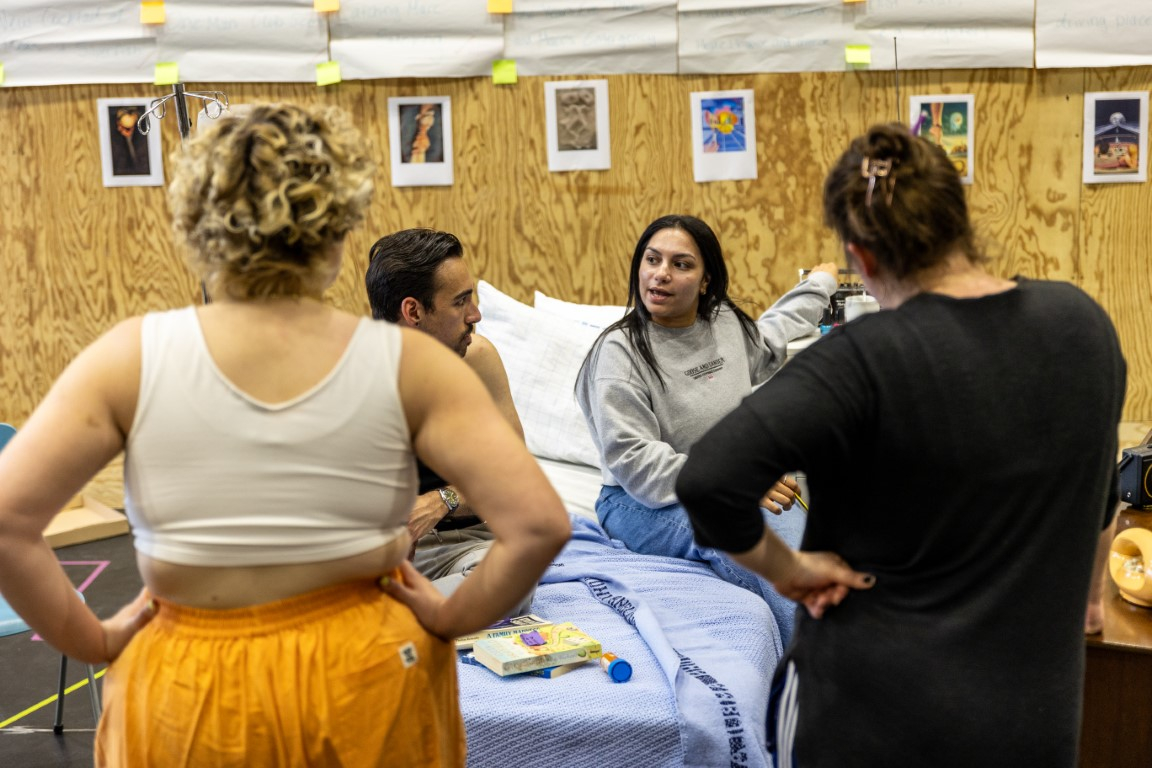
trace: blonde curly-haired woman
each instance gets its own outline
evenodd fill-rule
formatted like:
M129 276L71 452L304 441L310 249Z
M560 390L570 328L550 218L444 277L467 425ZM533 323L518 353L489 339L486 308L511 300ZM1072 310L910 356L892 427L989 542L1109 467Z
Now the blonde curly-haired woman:
M320 298L340 270L344 235L359 222L371 196L374 166L362 138L341 111L268 104L222 119L177 156L169 199L188 264L207 287L213 303L124 320L78 356L0 457L0 591L36 631L69 656L89 663L110 662L96 747L98 766L463 765L465 750L450 638L498 620L529 589L562 545L570 530L562 504L473 373L446 347L424 335L333 309ZM114 617L101 622L78 598L41 534L56 511L119 451L124 450L126 502L145 590ZM415 495L415 454L464 490L497 536L488 558L451 598L445 599L404 560L409 544L405 523Z

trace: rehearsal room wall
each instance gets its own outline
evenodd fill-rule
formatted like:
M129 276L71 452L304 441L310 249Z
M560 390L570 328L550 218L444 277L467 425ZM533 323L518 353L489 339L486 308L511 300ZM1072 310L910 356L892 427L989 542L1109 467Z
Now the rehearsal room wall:
M829 260L844 263L837 242L822 225L820 198L823 175L849 139L874 122L907 118L908 95L969 92L975 95L975 183L968 189L972 212L999 274L1068 280L1082 287L1106 308L1118 328L1130 371L1124 420L1152 422L1152 229L1152 183L1084 185L1081 181L1083 92L1152 90L1152 66L1112 69L901 71L899 106L891 72L684 76L611 76L609 80L612 170L549 174L546 159L543 82L562 78L523 77L513 86L495 86L487 78L353 81L325 88L302 84L187 83L188 90L222 90L234 104L270 100L336 104L350 111L374 145L379 164L376 195L366 222L347 242L345 271L329 295L334 304L355 312L368 312L361 281L370 244L382 234L405 227L426 226L454 231L464 243L475 274L522 301L531 302L533 290L582 303L624 303L628 262L636 238L648 221L663 213L688 211L716 227L729 260L734 294L756 313L795 282L798 268ZM0 303L0 420L21 425L69 360L115 321L137 313L197 302L199 289L173 245L164 188L103 188L95 100L104 97L159 97L170 90L146 85L76 86L5 88L0 92L0 209ZM691 165L689 95L692 91L740 88L755 89L759 179L695 184ZM392 188L389 184L387 98L402 95L448 95L452 100L456 183L450 187ZM115 466L99 478L108 503L121 503L118 470ZM165 155L180 147L172 110L162 123ZM1095 376L1068 360L1068 376Z

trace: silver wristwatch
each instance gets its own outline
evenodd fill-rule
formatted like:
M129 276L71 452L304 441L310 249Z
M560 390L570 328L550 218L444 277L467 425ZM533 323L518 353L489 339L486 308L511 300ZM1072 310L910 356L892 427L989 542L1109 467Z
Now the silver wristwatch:
M452 489L448 487L443 487L439 489L439 493L448 510L447 516L453 513L460 507L460 500L458 494Z

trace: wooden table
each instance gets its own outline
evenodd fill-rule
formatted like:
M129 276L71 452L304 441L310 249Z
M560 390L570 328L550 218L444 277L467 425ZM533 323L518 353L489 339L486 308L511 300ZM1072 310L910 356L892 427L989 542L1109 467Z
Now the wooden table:
M1152 608L1136 607L1120 597L1115 582L1105 573L1104 628L1101 634L1087 638L1084 702L1080 752L1080 768L1117 768L1121 766L1152 766ZM1118 432L1121 455L1123 448L1152 442L1152 422L1122 422ZM1152 528L1152 513L1133 510L1123 505L1117 516L1116 532L1133 523Z
M1083 721L1080 752L1080 768L1119 768L1123 766L1152 766L1152 608L1137 607L1120 598L1116 585L1105 575L1104 628L1102 634L1087 638Z

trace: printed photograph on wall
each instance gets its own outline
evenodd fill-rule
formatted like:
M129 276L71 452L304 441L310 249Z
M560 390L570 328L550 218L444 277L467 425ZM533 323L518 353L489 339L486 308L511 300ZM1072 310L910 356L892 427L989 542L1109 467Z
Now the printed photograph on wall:
M1085 94L1083 183L1143 182L1147 180L1147 145L1149 99L1148 92L1091 92Z
M159 120L149 120L149 131L146 135L140 129L141 121L152 100L148 98L97 99L97 107L101 154L103 183L105 187L140 186L162 186L164 182L162 153Z
M426 97L396 97L388 99L388 112L393 186L423 186L450 185L454 182L453 173L451 106L450 97L444 96Z
M697 92L691 94L694 177L696 181L707 181L757 178L755 134L754 98L751 90L735 91Z
M972 184L974 176L974 95L945 94L916 96L911 97L910 124L915 135L929 140L943 148L959 174L963 184Z
M602 170L611 168L609 132L608 89L607 80L545 82L545 104L548 156L549 171Z
M701 100L702 137L703 141L702 151L706 153L721 152L741 152L746 149L747 143L744 99L740 97L733 98L709 98Z
M443 143L443 122L441 105L436 103L400 105L399 110L401 163L442 163L444 158Z

